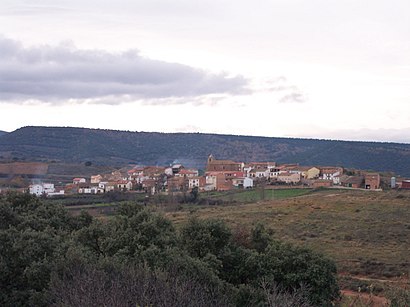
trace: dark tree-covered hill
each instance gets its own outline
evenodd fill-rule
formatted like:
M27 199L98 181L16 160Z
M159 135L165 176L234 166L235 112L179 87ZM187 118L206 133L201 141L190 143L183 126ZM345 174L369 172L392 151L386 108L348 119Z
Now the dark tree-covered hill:
M302 165L336 165L351 168L380 171L391 171L404 176L410 176L410 144L321 140L225 135L194 133L161 133L118 131L109 130L62 127L25 127L3 135L0 139L0 156L2 160L15 160L77 162L90 161L95 164L118 165L129 163L136 163L148 165L166 165L176 160L185 165L202 168L206 162L207 156L211 153L218 159L229 159L246 162L255 161L275 161L281 163L298 163Z
M7 134L7 132L3 131L0 130L0 136Z

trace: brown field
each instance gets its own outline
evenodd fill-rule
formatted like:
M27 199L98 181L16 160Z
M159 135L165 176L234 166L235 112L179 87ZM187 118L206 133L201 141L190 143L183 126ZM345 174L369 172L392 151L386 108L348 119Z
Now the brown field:
M252 201L260 196L260 192L252 190L245 193L241 192L236 195L226 193L204 194L200 196L226 200L224 205L175 205L166 200L156 201L154 205L179 227L191 216L197 216L201 218L215 218L224 220L234 229L238 227L248 229L258 221L273 229L275 238L312 249L326 255L337 263L339 275L339 283L343 292L342 306L386 306L389 297L402 293L400 297L407 297L407 303L410 298L410 191L388 191L380 192L330 189L326 190L288 190L276 191L272 195L265 193L266 200ZM104 203L102 204L69 207L72 214L77 214L83 209L102 219L110 218L114 212L115 203Z
M249 228L259 221L274 230L275 238L309 248L322 253L334 260L337 264L342 288L355 291L360 287L362 292L383 292L391 286L409 288L410 258L410 191L399 192L395 191L381 192L336 190L332 189L315 191L306 195L284 199L261 201L255 203L214 206L194 206L184 207L178 211L166 212L167 216L178 225L184 223L190 216L194 215L204 218L215 218L222 219L234 228L239 227Z
M17 162L13 163L0 163L0 174L17 175L43 175L47 174L48 170L48 165L47 163L35 162Z
M76 177L85 177L89 179L90 175L103 174L111 171L115 168L108 166L103 166L95 165L87 166L83 163L63 163L53 162L49 163L35 162L14 162L12 163L0 163L0 186L19 188L27 188L29 184L31 184L33 179L39 179L59 185L63 185L72 182L72 179Z

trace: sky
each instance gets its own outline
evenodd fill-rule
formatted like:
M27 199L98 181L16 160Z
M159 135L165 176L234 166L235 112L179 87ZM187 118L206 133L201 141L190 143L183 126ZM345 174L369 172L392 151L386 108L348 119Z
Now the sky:
M404 0L259 0L255 1L163 0L0 0L0 130L12 131L23 126L67 126L135 131L188 132L393 142L410 143L410 1Z

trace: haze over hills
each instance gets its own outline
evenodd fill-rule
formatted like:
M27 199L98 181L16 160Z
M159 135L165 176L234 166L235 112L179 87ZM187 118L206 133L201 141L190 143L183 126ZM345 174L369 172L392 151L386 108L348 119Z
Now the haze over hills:
M138 132L62 127L25 127L3 135L0 139L0 161L20 160L31 161L56 161L69 163L90 161L95 164L108 165L123 165L129 163L135 163L147 165L168 165L176 160L187 166L204 168L207 157L211 152L217 159L229 159L246 162L255 161L274 161L280 163L298 163L302 165L331 165L368 170L383 171L391 171L403 176L410 176L410 144L342 141L244 136L192 133L172 133Z

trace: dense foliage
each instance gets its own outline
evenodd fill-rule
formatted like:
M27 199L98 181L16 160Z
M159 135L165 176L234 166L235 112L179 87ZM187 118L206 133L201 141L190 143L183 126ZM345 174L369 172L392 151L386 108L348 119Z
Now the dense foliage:
M8 194L0 196L0 305L5 306L92 306L178 306L253 306L257 305L278 306L292 306L329 305L339 296L335 264L322 256L311 251L273 240L271 234L259 223L250 232L242 229L231 230L224 222L217 220L204 220L193 218L178 231L168 219L144 207L132 203L120 206L115 217L105 222L99 221L84 213L76 217L69 216L63 207L44 203L34 197L23 194Z
M92 164L123 165L129 162L150 165L166 165L177 159L186 166L203 168L206 162L207 156L212 152L216 158L248 162L253 161L275 161L281 163L293 163L297 162L303 165L336 165L351 168L380 171L392 171L403 176L410 176L410 159L406 159L410 153L410 144L404 144L367 142L356 142L304 139L277 138L191 133L157 133L135 132L90 129L53 127L25 127L4 135L0 139L0 156L17 159L34 160L56 160L64 162L91 162Z

